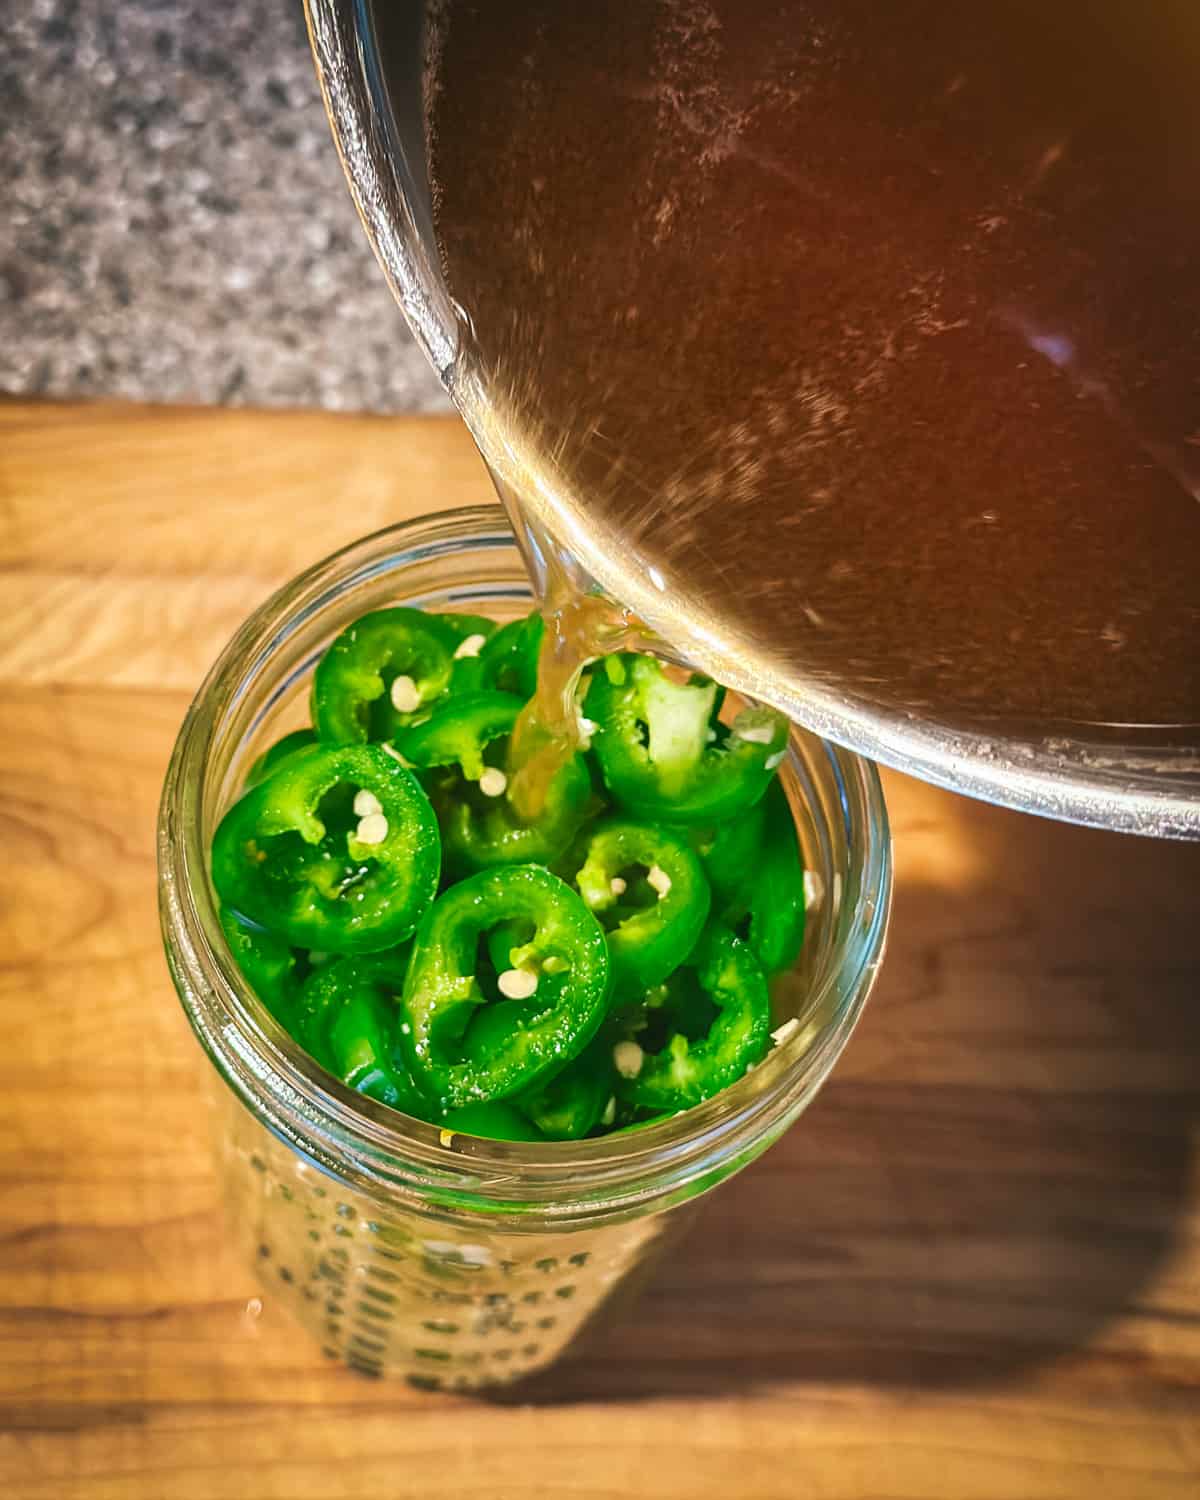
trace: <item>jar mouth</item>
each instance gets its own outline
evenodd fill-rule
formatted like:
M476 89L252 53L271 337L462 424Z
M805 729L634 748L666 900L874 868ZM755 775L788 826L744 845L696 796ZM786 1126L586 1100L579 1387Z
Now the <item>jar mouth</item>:
M165 780L158 834L160 909L169 966L190 1024L224 1080L273 1132L324 1172L352 1185L440 1206L445 1213L581 1221L636 1212L693 1197L753 1158L788 1126L820 1086L858 1019L882 957L891 891L890 842L879 774L868 761L794 730L825 757L850 863L830 894L833 935L805 998L800 1033L774 1049L746 1077L699 1106L635 1131L575 1142L508 1143L455 1134L447 1147L446 1132L380 1105L334 1080L279 1025L248 987L225 944L209 874L208 845L226 777L221 763L231 724L262 718L257 696L266 682L271 697L312 666L312 652L299 649L320 612L366 585L403 589L406 572L476 552L481 559L515 547L503 508L491 505L427 515L376 533L316 564L279 590L248 619L217 659L184 719Z

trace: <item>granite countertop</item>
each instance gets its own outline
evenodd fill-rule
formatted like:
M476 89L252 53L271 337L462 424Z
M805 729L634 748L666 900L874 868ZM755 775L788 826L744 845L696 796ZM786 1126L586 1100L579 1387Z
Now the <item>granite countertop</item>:
M8 17L0 40L0 391L14 394L392 410L444 409L442 389L411 339L368 247L344 183L313 73L299 0L32 0Z

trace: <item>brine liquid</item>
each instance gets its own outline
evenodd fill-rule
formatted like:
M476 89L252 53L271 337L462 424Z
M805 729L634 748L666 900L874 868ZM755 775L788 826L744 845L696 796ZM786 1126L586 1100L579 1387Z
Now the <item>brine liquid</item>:
M1200 8L1191 0L1074 0L965 4L958 0L753 0L572 5L557 0L449 1L430 20L425 107L436 235L449 290L470 318L468 363L524 465L521 501L544 522L582 513L621 564L679 602L681 620L703 620L801 684L835 684L850 702L1007 733L1069 728L1196 746L1200 693Z
M547 626L539 659L536 691L515 721L510 760L515 771L508 794L520 816L534 820L542 810L549 784L559 769L587 740L579 705L582 672L591 660L611 652L642 649L653 642L634 616L603 596L580 592L569 577L552 567L540 605Z

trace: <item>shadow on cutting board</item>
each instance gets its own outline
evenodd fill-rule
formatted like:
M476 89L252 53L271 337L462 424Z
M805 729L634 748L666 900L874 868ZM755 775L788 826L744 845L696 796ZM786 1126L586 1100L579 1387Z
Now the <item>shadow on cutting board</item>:
M1152 1363L1166 1327L1195 1317L1172 1308L1169 1284L1151 1290L1186 1207L1192 1138L1200 1113L1200 973L1200 846L1170 845L1058 825L976 805L892 777L898 876L890 948L876 993L842 1062L809 1114L764 1158L713 1196L692 1235L659 1267L639 1301L562 1365L496 1399L538 1402L745 1392L763 1384L809 1380L912 1388L999 1382L1088 1346L1092 1364ZM1105 1329L1132 1313L1118 1341L1105 1342Z

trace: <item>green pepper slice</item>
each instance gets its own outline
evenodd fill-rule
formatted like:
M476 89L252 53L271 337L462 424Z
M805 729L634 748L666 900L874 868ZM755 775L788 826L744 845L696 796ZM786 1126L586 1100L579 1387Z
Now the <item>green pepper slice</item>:
M321 745L295 751L273 774L244 793L223 817L213 841L212 876L222 902L296 946L343 954L361 954L390 948L409 937L435 895L439 874L439 836L433 810L414 776L381 747L364 745L331 747Z
M489 617L463 612L440 612L430 616L445 626L456 648L465 641L470 641L473 649L461 659L471 659L475 654L473 637L483 637L479 644L480 652L487 641L498 629L497 623Z
M770 1003L765 975L749 946L720 925L710 926L690 960L669 980L655 1047L654 1026L642 1032L637 1041L623 1040L614 1046L618 1098L631 1105L656 1112L689 1109L733 1083L764 1056L770 1043ZM698 1000L716 1011L699 1035L687 1035L698 1028L695 1019L683 1020L687 1009L695 1009Z
M524 701L532 697L537 685L538 662L545 628L543 617L535 610L525 617L510 622L496 631L485 644L480 656L486 685L517 695Z
M288 944L259 925L247 921L222 904L218 914L231 953L248 984L278 1022L290 1029L291 1016L299 986L296 953Z
M246 776L245 785L248 788L263 780L276 769L286 759L297 750L316 743L318 737L313 729L305 727L289 732L263 752L252 764Z
M713 892L715 910L723 910L742 897L747 881L753 877L764 836L767 798L765 794L759 801L736 817L705 831L694 843Z
M700 846L701 858L714 893L714 909L724 922L749 942L768 977L786 969L795 962L803 946L806 918L804 888L804 866L793 813L783 786L776 777L759 803L738 819L722 824Z
M441 1110L512 1096L576 1056L593 1036L606 1010L609 964L603 932L580 898L560 880L541 867L530 865L483 871L449 888L434 903L419 926L402 999L401 1043L413 1074L426 1094ZM489 980L491 966L480 952L481 942L492 928L513 921L527 922L532 930L522 968L503 971L493 985Z
M776 779L763 799L763 824L761 841L753 864L746 867L746 879L741 889L730 897L723 918L738 930L743 930L765 973L770 976L793 966L803 946L806 921L803 862L794 817L784 788Z
M589 1134L600 1123L611 1100L615 1102L615 1076L612 1061L612 1042L602 1033L589 1044L582 1054L552 1076L516 1096L514 1106L536 1127L541 1136L554 1140L579 1139Z
M495 621L482 616L464 613L440 613L435 618L447 628L453 647L453 661L450 688L451 693L456 694L479 691L485 687L487 681L485 664L482 659L482 649L498 628Z
M497 691L479 691L452 696L422 723L398 730L394 740L396 748L412 766L423 770L457 764L466 780L478 783L485 772L484 750L493 742L510 734L523 705L518 697Z
M429 1110L396 1048L396 997L402 989L410 944L384 953L340 960L311 974L301 989L297 1006L297 1038L320 1064L350 1087L396 1109L424 1118Z
M539 1128L508 1101L499 1100L468 1104L444 1114L441 1123L452 1132L501 1141L518 1142L531 1142L545 1139Z
M452 875L511 864L554 864L566 852L579 830L596 809L590 772L582 754L573 754L552 776L539 814L529 822L520 816L507 793L513 770L510 758L510 743L506 738L490 756L500 764L488 768L500 774L494 780L487 771L477 782L469 782L456 773L433 776L428 787L440 823L446 868Z
M633 815L664 822L689 824L728 819L750 807L762 796L787 743L787 725L782 715L763 707L744 709L729 727L712 723L718 687L706 678L678 684L670 679L654 657L627 653L607 657L592 676L584 711L597 726L591 742L605 781L614 798Z
M598 916L606 929L613 977L613 997L618 1004L633 998L665 980L690 954L704 929L712 895L700 861L684 837L662 826L619 819L600 824L589 836L585 857L573 880L589 909Z
M421 717L450 687L455 645L452 631L436 616L406 607L395 607L366 614L340 633L319 661L313 679L312 706L314 723L321 741L334 744L350 744L391 739L397 728Z

